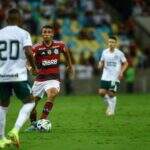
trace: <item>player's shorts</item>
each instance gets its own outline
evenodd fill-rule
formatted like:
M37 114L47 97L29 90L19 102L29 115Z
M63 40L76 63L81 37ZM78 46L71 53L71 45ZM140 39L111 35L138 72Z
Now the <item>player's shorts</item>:
M29 81L22 81L18 82L4 82L0 83L0 100L5 101L9 100L10 98L10 96L12 96L14 92L15 94L16 95L18 99L23 100L21 101L26 102L31 100L31 88L29 83L27 82Z
M110 91L117 92L118 88L120 83L118 82L113 81L109 81L101 80L100 83L100 88L105 89Z
M39 81L35 81L32 88L32 93L34 97L38 97L42 98L44 95L44 94L48 89L55 88L59 91L58 92L60 91L60 82L56 80L49 80L40 82Z

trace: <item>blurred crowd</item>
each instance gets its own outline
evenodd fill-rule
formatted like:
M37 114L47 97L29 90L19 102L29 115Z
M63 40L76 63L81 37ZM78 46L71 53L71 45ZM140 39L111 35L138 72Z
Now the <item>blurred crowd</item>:
M134 28L135 24L132 18L135 16L144 15L150 15L149 8L145 0L128 0L124 1L116 0L115 2L112 0L54 0L0 0L0 29L5 25L5 17L9 8L15 7L20 8L23 15L23 27L31 33L33 38L33 43L41 39L39 36L41 27L46 24L53 24L55 31L55 39L60 39L64 41L68 46L71 50L75 63L83 65L90 65L94 68L96 68L96 64L100 57L102 51L107 45L107 37L112 34L116 35L119 40L119 48L123 50L125 53L131 66L143 68L150 67L150 47L142 49L135 40L134 32ZM119 13L118 19L114 19L113 14L110 14L107 8L107 5L110 5L118 11Z

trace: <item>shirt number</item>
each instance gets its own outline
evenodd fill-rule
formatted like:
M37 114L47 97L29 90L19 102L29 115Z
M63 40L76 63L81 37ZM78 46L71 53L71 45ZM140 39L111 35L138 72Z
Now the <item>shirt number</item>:
M19 41L15 40L12 40L8 42L4 41L0 41L0 60L5 61L9 58L10 60L14 60L18 59L19 55Z

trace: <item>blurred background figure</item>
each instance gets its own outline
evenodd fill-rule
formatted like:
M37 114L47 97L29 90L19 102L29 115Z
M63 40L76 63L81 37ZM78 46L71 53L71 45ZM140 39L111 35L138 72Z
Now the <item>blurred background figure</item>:
M126 89L126 92L129 93L133 93L134 91L134 85L136 73L135 68L132 64L129 64L128 68L125 74Z

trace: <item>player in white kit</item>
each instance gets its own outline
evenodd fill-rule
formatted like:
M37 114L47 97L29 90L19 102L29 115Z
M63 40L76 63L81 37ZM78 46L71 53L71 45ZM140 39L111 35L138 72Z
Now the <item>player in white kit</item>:
M100 87L98 91L98 92L104 99L107 105L106 115L110 116L115 114L116 100L117 99L116 96L117 89L121 79L122 79L124 71L125 71L128 65L128 64L123 52L116 48L117 44L117 40L116 37L112 36L113 37L109 37L108 42L108 48L103 50L101 58L98 65L99 69L103 69L102 75L100 83Z
M35 72L36 70L34 60L31 49L32 44L30 35L28 32L21 28L19 26L21 22L21 17L20 12L16 9L13 9L9 10L7 18L8 26L7 26L0 30L0 148L4 148L5 146L10 144L12 143L19 147L19 134L18 136L19 131L28 118L33 107L34 107L35 103L32 98L30 85L28 84L27 77L26 61L29 60L28 61L34 70ZM14 92L18 99L22 100L23 104L22 108L21 108L17 119L13 129L8 133L8 135L11 140L7 139L5 136L5 131L6 115L8 107L10 103L10 97L11 97L13 92Z

